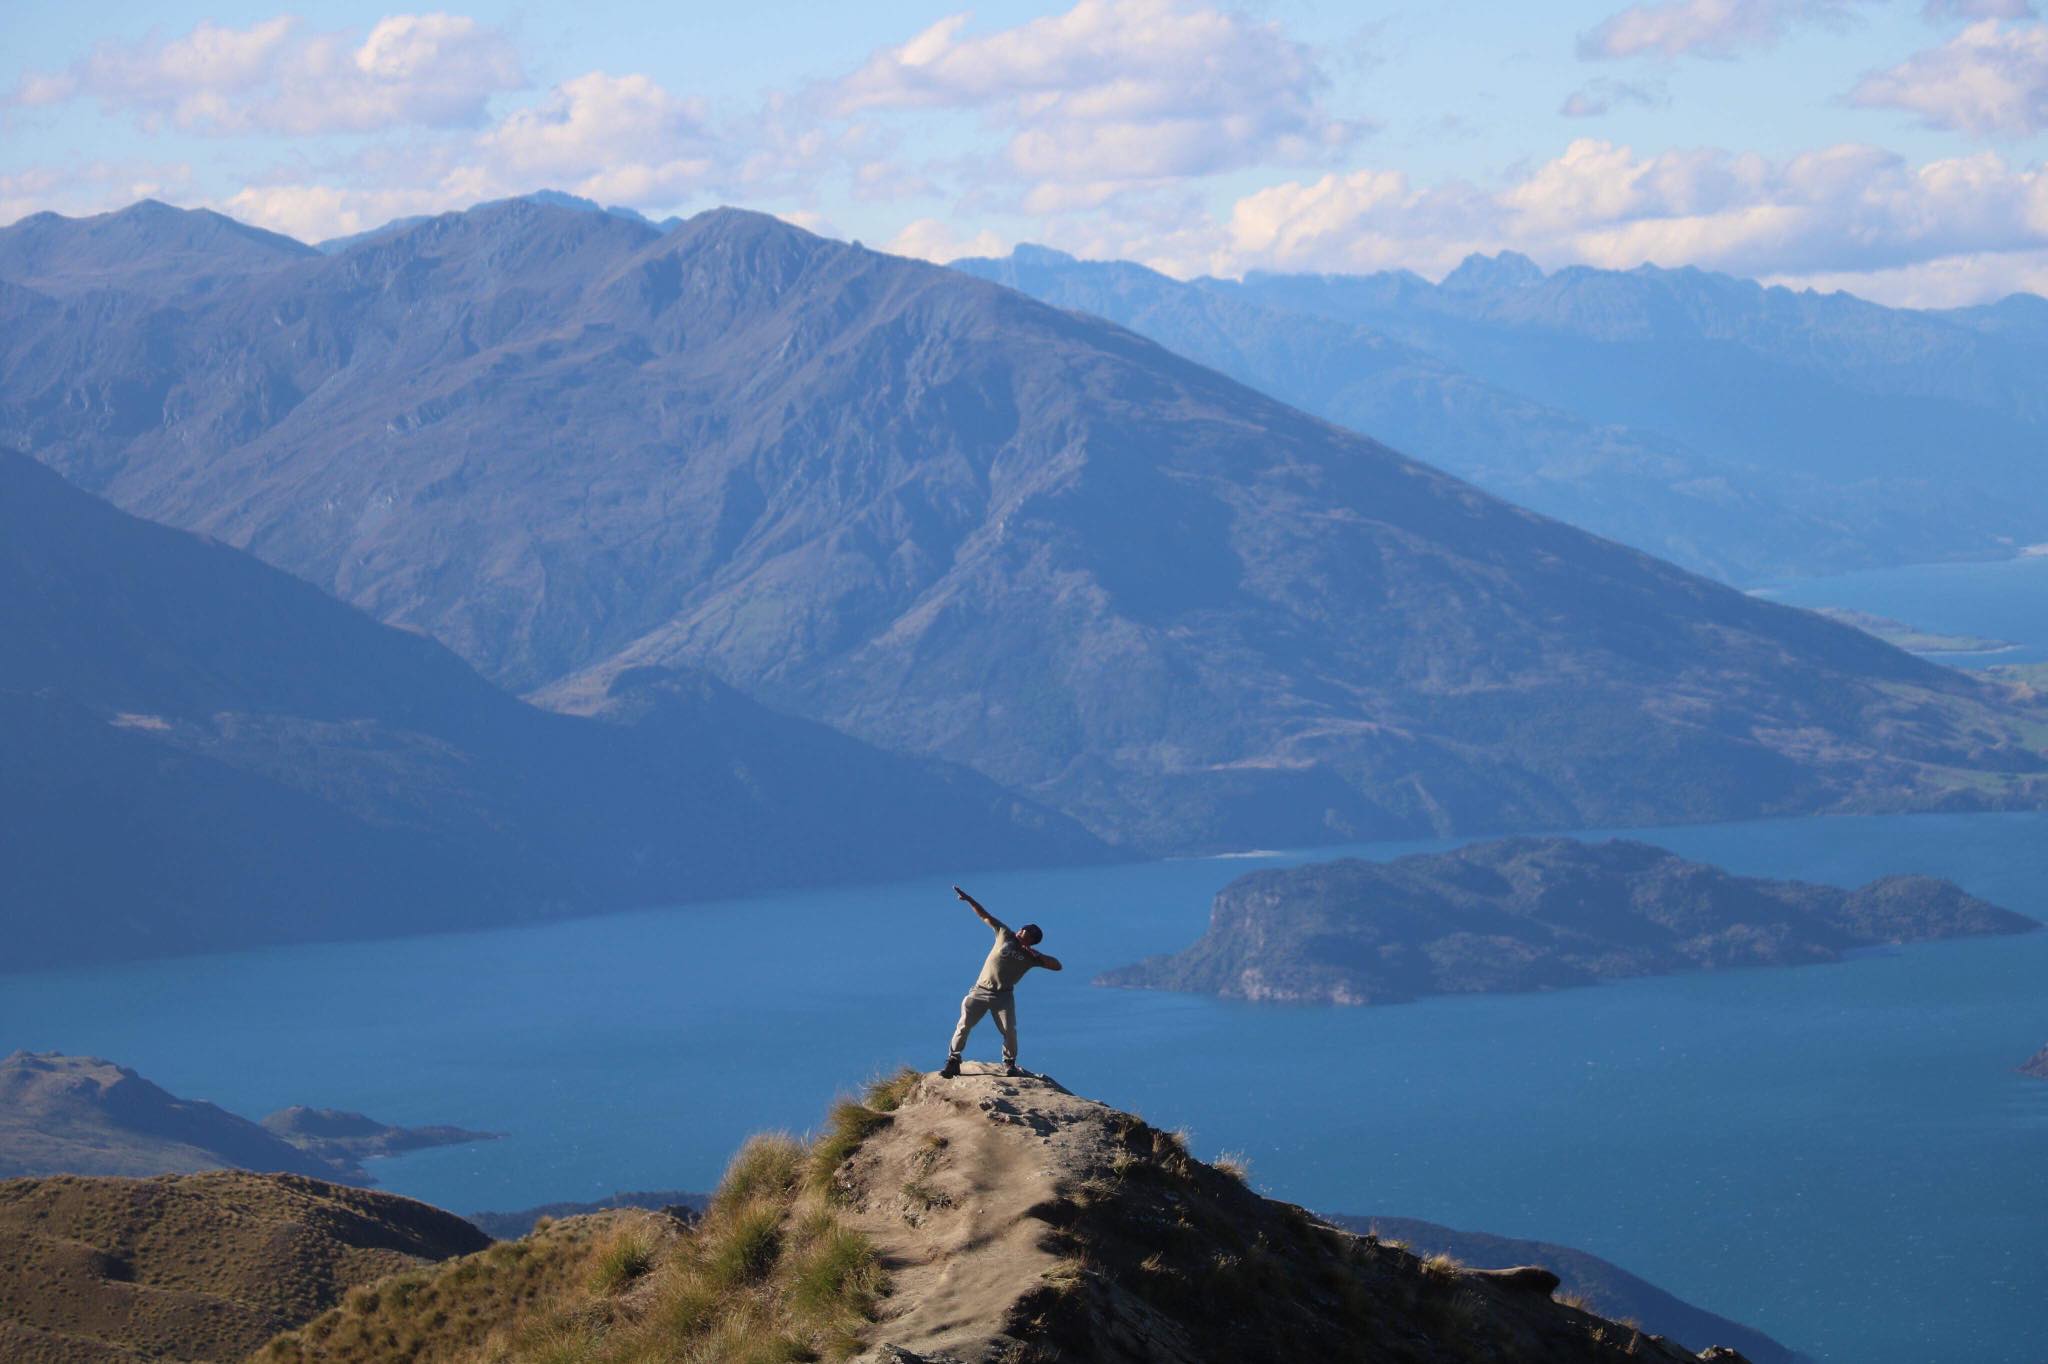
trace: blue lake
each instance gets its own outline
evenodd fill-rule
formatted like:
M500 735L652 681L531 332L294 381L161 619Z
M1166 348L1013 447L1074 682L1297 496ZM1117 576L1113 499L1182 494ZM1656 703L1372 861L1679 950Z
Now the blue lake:
M971 877L997 914L1043 922L1066 974L1033 973L1019 990L1025 1064L1164 1125L1190 1127L1198 1152L1244 1151L1267 1192L1328 1211L1400 1215L1577 1245L1835 1364L2041 1364L2048 1356L2048 1084L2014 1072L2048 1037L2048 935L1913 947L1829 967L1690 975L1545 995L1439 1000L1372 1010L1269 1007L1089 987L1093 971L1185 945L1202 931L1212 893L1240 873L1302 854ZM381 1163L384 1185L463 1212L713 1183L731 1147L750 1130L814 1125L834 1093L903 1063L934 1067L987 937L937 876L926 882L699 906L481 934L292 948L41 975L0 975L0 1046L97 1053L133 1066L170 1089L254 1116L296 1102L503 1131L507 1139ZM2048 920L2048 813L1789 820L1647 831L1636 835L1737 871L1851 884L1894 870L1941 874L1998 903ZM1998 662L2048 658L2048 559L1887 571L1783 586L1782 600L1876 611L1925 627L1988 634L2024 645ZM1375 858L1447 844L1349 849ZM994 1031L984 1024L975 1054L993 1056Z
M2038 1364L2048 1353L2039 1305L2048 1298L2048 1084L2013 1072L2048 1036L2048 936L1929 945L1825 967L1693 975L1542 995L1445 1000L1370 1010L1274 1007L1090 987L1089 972L1191 941L1218 886L1273 856L973 877L996 913L1042 921L1067 973L1034 973L1019 990L1025 1062L1078 1090L1192 1131L1199 1152L1244 1151L1266 1191L1328 1211L1397 1214L1578 1245L1828 1360L1878 1364ZM396 1122L447 1122L508 1132L506 1140L409 1156L378 1166L385 1186L463 1211L713 1183L728 1152L749 1130L813 1125L834 1092L902 1063L934 1067L987 935L937 877L928 882L659 911L492 933L274 950L0 979L0 1044L114 1056L174 1090L256 1116L294 1101L359 1109ZM1656 830L1654 841L1741 871L1851 883L1894 869L1946 874L1994 901L2048 919L2048 814L1813 819ZM985 1025L974 1050L991 1056L997 1041ZM1356 849L1380 857L1434 844Z
M1886 616L1915 626L1953 634L1968 634L2006 641L2017 647L1990 653L1944 655L1943 661L1962 667L2048 662L2048 553L2005 560L1904 566L1774 584L1758 590L1758 596L1809 608L1838 607Z

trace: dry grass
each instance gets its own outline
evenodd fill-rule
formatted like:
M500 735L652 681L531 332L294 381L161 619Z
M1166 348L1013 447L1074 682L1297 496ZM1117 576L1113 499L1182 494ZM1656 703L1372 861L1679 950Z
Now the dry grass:
M889 1286L868 1239L841 1223L828 1194L840 1160L889 1118L850 1100L836 1107L826 1135L810 1146L778 1132L752 1138L734 1155L702 1221L689 1228L657 1214L629 1212L565 1219L522 1241L502 1243L463 1261L377 1285L270 1347L269 1359L352 1364L401 1360L414 1364L768 1364L849 1357L862 1349L865 1331Z
M1445 1253L1435 1253L1421 1260L1421 1268L1424 1274L1433 1279L1444 1281L1455 1280L1464 1267L1461 1261Z
M590 1284L592 1292L604 1296L615 1295L634 1284L654 1266L654 1249L651 1238L642 1228L628 1227L617 1231L598 1254Z
M868 1086L865 1096L866 1106L880 1112L894 1112L915 1090L923 1077L919 1071L905 1066L892 1076L876 1080Z
M836 1103L829 1114L826 1129L812 1148L809 1165L811 1187L832 1197L835 1193L836 1177L841 1167L873 1134L893 1121L892 1113L875 1109L859 1101L847 1099Z
M952 1205L953 1199L928 1179L920 1177L906 1182L901 1191L906 1201L918 1212L927 1212Z
M764 1198L785 1199L795 1192L803 1177L808 1155L804 1144L786 1133L776 1132L753 1135L740 1148L729 1163L714 1197L732 1206L743 1205Z

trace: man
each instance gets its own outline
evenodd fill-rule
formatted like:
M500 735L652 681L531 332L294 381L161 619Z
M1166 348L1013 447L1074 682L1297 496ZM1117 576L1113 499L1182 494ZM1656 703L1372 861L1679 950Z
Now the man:
M1064 969L1058 960L1035 949L1043 935L1037 924L1027 924L1014 933L958 886L953 887L956 897L970 906L978 917L995 931L995 941L975 985L962 1000L960 1018L941 1077L958 1077L962 1053L971 1029L987 1014L993 1014L1003 1042L1004 1075L1015 1077L1023 1074L1016 1064L1017 1042L1013 986L1034 965L1053 971Z

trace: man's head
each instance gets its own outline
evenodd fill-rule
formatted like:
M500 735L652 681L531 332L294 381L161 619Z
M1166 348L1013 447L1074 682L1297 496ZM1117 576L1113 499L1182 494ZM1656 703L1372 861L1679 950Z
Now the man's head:
M1035 947L1043 938L1043 932L1037 925L1027 923L1021 927L1018 933L1018 940L1027 947Z

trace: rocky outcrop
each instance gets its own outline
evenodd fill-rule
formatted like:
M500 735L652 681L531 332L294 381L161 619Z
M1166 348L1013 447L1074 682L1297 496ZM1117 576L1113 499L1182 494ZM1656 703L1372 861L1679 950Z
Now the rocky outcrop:
M2023 1073L2041 1078L2048 1079L2048 1046L2020 1068Z
M1099 984L1196 992L1243 999L1361 1005L1401 1002L1428 995L1543 990L1688 970L1833 962L1854 948L1970 935L2028 933L2042 925L1973 897L1951 883L1923 876L1887 876L1853 891L1809 883L1740 877L1639 842L1515 838L1381 863L1351 859L1252 873L1217 894L1207 933L1187 950L1102 974Z
M1668 1341L1552 1300L1559 1277L1537 1265L1477 1270L1338 1229L1300 1208L1259 1196L1235 1175L1192 1158L1180 1138L1041 1077L1012 1078L973 1068L956 1080L921 1079L835 1176L834 1195L888 1263L901 1266L870 1336L870 1359L1232 1361L1256 1359L1436 1360L1454 1339L1464 1356L1543 1364L1607 1360L1690 1361L1700 1356Z

